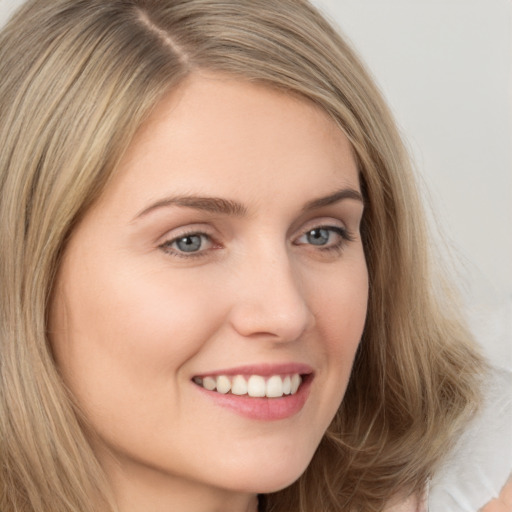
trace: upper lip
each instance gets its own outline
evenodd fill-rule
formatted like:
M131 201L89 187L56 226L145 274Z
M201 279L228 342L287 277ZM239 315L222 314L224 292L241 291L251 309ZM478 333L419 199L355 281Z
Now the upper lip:
M270 364L257 364L245 365L223 369L205 372L195 375L195 377L215 376L224 375L228 376L243 375L257 375L265 377L275 375L283 375L298 374L305 375L313 373L312 367L306 364L291 362L292 363Z

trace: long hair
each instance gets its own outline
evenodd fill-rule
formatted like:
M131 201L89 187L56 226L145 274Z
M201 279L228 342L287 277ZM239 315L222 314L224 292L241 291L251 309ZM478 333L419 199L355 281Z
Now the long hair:
M348 137L357 160L366 208L361 227L370 282L368 317L346 395L306 472L290 487L262 498L267 512L326 512L381 511L392 497L419 492L479 402L479 380L485 368L453 303L451 287L431 272L425 224L409 161L393 120L379 92L354 52L328 22L304 0L29 0L0 33L0 509L4 512L73 512L116 511L115 502L84 434L84 417L61 381L53 359L47 329L48 306L61 256L74 226L101 193L138 129L168 92L197 70L208 70L297 94L326 111Z

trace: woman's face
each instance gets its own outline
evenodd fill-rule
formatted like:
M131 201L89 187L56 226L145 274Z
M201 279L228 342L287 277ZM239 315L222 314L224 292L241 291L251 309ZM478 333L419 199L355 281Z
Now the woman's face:
M193 494L195 500L213 491L240 493L270 492L291 484L304 471L343 398L365 321L367 302L367 272L359 228L363 209L357 168L347 139L324 112L304 100L268 88L216 75L196 75L162 102L139 133L112 181L72 234L59 271L51 308L50 331L55 357L62 376L90 422L93 447L120 495L128 496L130 486L165 487L178 497L183 489L205 491Z

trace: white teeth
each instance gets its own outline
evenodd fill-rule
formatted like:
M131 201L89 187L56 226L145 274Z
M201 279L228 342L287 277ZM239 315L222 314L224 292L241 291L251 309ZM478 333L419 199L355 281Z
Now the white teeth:
M216 379L215 379L211 377L205 377L202 381L202 386L206 389L212 391L216 389L216 385L217 385Z
M290 376L286 376L283 380L283 394L287 395L291 394L291 380Z
M244 395L248 393L248 386L247 382L243 376L239 375L238 375L236 376L235 376L232 383L231 392L236 395Z
M247 385L247 392L249 396L254 397L265 397L266 391L265 379L261 376L256 375L252 375L249 379Z
M273 376L267 381L266 392L266 397L279 397L283 396L283 381L281 377L277 376Z
M224 394L228 393L230 391L231 387L231 382L228 377L222 375L218 377L217 376L216 388L217 392Z
M266 380L263 376L253 375L246 377L241 375L237 375L231 378L225 375L220 375L216 377L209 376L204 378L196 377L193 379L195 383L210 391L216 391L222 394L226 394L230 392L235 395L247 395L251 397L259 397L278 398L286 395L295 394L299 388L303 378L297 374L283 376L277 375L271 376Z
M300 376L301 375L295 374L291 377L291 394L295 394L297 391L300 385L302 380Z

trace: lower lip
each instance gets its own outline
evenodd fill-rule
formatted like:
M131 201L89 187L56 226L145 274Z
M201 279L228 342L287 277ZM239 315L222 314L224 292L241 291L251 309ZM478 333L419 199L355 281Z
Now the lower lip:
M197 389L205 396L213 401L218 405L231 410L238 414L253 420L272 421L281 420L292 417L300 411L304 406L308 398L312 380L312 375L308 375L303 381L297 392L293 395L287 395L277 398L254 398L247 395L235 395L230 393L224 394L207 390L197 385Z

